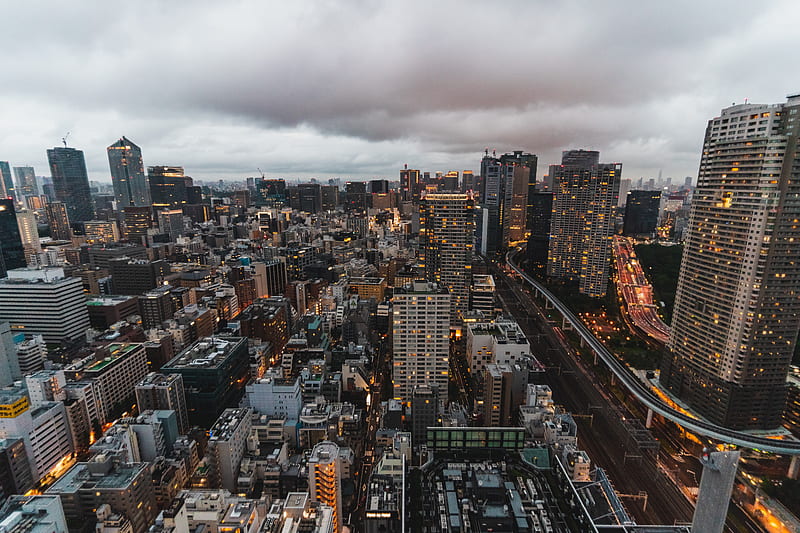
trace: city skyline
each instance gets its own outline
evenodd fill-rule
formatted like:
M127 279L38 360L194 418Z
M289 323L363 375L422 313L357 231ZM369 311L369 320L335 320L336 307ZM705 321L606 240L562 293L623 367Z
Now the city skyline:
M258 176L259 166L270 177L305 178L314 176L351 178L394 177L401 165L443 171L467 168L486 147L500 151L520 149L538 154L543 163L555 162L563 148L599 149L609 161L625 161L628 177L667 175L679 180L696 172L704 122L713 112L734 101L777 102L800 86L800 75L782 68L786 58L775 50L791 50L796 37L787 24L799 7L788 2L773 4L742 22L735 5L716 3L693 6L690 18L679 5L669 10L637 5L573 6L509 3L490 12L460 3L391 6L327 5L310 8L242 3L234 7L209 4L193 10L150 4L118 10L105 6L52 6L52 19L61 21L34 41L19 36L20 29L43 24L35 9L17 5L6 16L15 26L0 38L9 53L0 63L7 76L27 83L3 85L6 130L0 136L1 160L46 169L45 151L68 133L69 144L85 151L90 180L110 182L104 147L123 134L144 148L146 165L184 165L189 175L201 180ZM539 20L542 29L489 42L475 37L477 31L502 33L507 19ZM734 65L759 63L759 77L741 78ZM160 33L160 45L154 47L141 28ZM50 68L43 68L56 49L65 59ZM221 32L197 31L212 20ZM186 42L192 42L193 60L184 59ZM374 51L364 52L363 42L375 42ZM492 70L514 73L510 76L489 76ZM570 46L551 46L556 38Z

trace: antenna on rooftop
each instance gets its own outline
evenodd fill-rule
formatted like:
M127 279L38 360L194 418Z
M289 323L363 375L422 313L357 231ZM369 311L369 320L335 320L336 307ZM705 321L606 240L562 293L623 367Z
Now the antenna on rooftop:
M63 138L62 136L62 144L63 142L65 149L67 146L67 138L68 138L70 134L69 130Z

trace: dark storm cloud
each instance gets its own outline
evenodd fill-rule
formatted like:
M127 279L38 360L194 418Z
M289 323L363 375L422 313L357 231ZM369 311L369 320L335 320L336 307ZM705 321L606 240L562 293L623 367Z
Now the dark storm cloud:
M660 169L676 178L695 173L705 121L734 100L776 102L800 87L800 75L791 58L799 39L792 25L799 11L794 2L775 2L754 11L752 3L716 2L695 3L510 1L506 2L144 2L129 3L33 3L3 8L4 31L0 33L3 117L0 133L0 159L37 165L38 174L46 174L44 152L70 130L73 144L85 150L93 178L108 179L104 148L123 133L143 147L146 164L183 164L195 177L252 176L258 165L271 174L297 175L394 176L403 163L432 170L475 168L483 148L530 150L540 154L541 167L557 161L562 148L587 147L601 150L603 159L623 162L626 177L654 175Z

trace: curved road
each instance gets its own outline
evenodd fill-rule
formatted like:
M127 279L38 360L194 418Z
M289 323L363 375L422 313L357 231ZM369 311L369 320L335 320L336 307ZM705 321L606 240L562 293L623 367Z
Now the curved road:
M746 448L755 449L786 455L800 455L800 441L780 440L757 436L723 427L706 421L693 418L669 406L647 387L627 367L611 353L607 349L573 313L544 286L529 276L511 260L516 251L509 251L506 256L506 263L536 290L543 295L591 348L604 362L614 374L637 399L654 412L694 432L716 440Z

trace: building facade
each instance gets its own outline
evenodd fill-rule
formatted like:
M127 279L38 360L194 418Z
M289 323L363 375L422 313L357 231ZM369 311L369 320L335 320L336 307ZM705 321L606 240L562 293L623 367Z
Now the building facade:
M144 170L141 149L124 136L107 148L111 177L117 208L121 210L130 206L144 207L150 205L150 193Z
M90 190L88 177L83 152L74 148L62 147L57 147L47 150L47 152L56 199L66 205L70 222L83 222L95 219L94 205Z
M786 378L800 326L800 226L800 156L797 149L800 95L795 95L784 104L769 105L743 104L726 108L708 123L697 183L692 200L689 228L678 282L668 354L662 365L661 382L709 420L734 429L779 427L786 394Z

